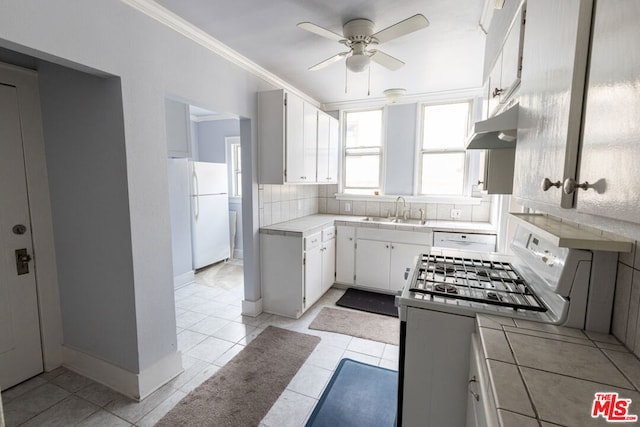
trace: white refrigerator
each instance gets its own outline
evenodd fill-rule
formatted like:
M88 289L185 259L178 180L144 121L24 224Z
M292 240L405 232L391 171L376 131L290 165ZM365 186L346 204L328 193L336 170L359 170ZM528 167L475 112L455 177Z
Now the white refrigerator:
M227 165L220 163L191 162L192 178L191 208L192 212L192 235L193 265L194 269L199 269L219 261L230 258L230 244Z

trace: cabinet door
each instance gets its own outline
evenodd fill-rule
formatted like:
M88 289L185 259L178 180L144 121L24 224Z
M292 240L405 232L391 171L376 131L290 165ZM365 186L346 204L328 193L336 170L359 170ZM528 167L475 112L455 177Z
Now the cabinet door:
M304 309L306 310L318 300L323 293L322 288L322 246L317 246L312 249L305 252L305 258L304 274L305 286L305 300Z
M336 271L335 269L336 263L335 255L336 255L336 239L332 239L322 244L322 280L321 291L323 295L334 283Z
M522 16L523 12L521 8L508 34L502 49L502 61L500 81L501 94L500 95L500 102L506 102L514 88L519 83L521 74L522 42L523 28L522 26L523 20Z
M304 137L304 103L300 98L287 92L286 117L285 147L286 165L286 181L290 183L305 182L305 169L304 160L305 156Z
M415 268L417 255L429 252L429 246L391 242L391 252L389 276L389 286L390 290L395 291L401 290L405 283L404 275L407 268Z
M530 205L527 201L568 208L573 205L573 196L564 194L561 189L552 187L546 193L541 187L544 178L560 182L569 177L575 178L589 38L591 14L591 1L571 0L562 1L550 0L527 2L527 18L524 40L522 77L519 95L520 102L515 163L514 194L524 205Z
M338 183L339 157L339 121L329 116L329 142L328 165L327 183L336 184Z
M168 156L170 157L187 158L191 157L191 143L189 106L185 104L172 100L166 99L165 104L166 132Z
M502 90L501 83L502 61L503 55L500 53L492 70L489 77L488 111L489 117L493 116L500 104L500 91Z
M358 239L356 250L356 277L355 281L357 285L385 290L389 290L390 248L390 242L378 241L363 239Z
M322 112L318 112L317 133L317 183L327 183L329 179L329 161L330 139L330 116Z
M303 102L303 113L304 117L303 122L303 143L304 147L303 152L303 167L304 171L302 175L302 182L316 182L317 150L318 109L309 103Z
M640 39L640 28L638 24L640 13L637 2L597 2L591 50L579 174L579 182L587 182L594 187L577 191L577 209L582 212L638 223L640 219L638 212L638 202L640 198L640 174L637 169L640 164L640 151L638 143L640 132L640 122L637 115L640 110L640 87L639 83L640 57L638 46Z
M336 247L336 282L344 284L354 284L355 266L355 228L346 226L337 226Z

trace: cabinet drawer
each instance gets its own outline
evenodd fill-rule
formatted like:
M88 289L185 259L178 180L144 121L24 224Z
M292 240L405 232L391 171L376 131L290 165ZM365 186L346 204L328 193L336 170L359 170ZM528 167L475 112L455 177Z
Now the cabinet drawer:
M310 235L304 238L304 250L308 250L320 245L321 242L322 232L317 232L315 233Z
M324 242L332 239L335 238L336 230L335 226L331 226L331 227L324 228L322 231L322 241Z

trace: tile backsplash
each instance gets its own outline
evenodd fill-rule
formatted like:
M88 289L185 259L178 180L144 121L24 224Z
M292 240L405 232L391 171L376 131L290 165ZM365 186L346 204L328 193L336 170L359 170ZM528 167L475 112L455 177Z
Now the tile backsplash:
M639 242L636 241L632 253L621 253L618 262L618 270L614 303L612 323L612 333L628 348L640 357L640 269L640 257Z
M261 185L259 187L259 220L261 226L266 226L277 223L294 219L301 217L318 213L318 199L319 187L325 187L327 186L305 185Z

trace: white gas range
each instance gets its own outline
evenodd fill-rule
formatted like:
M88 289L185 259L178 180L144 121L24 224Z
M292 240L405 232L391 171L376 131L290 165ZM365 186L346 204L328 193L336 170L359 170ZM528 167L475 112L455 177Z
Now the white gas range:
M435 248L428 254L420 255L398 300L401 324L398 425L411 426L464 426L471 336L475 328L475 313L483 313L516 318L523 322L530 321L568 326L609 333L614 290L617 254L562 248L525 228L519 227L511 244L514 255L456 251Z

